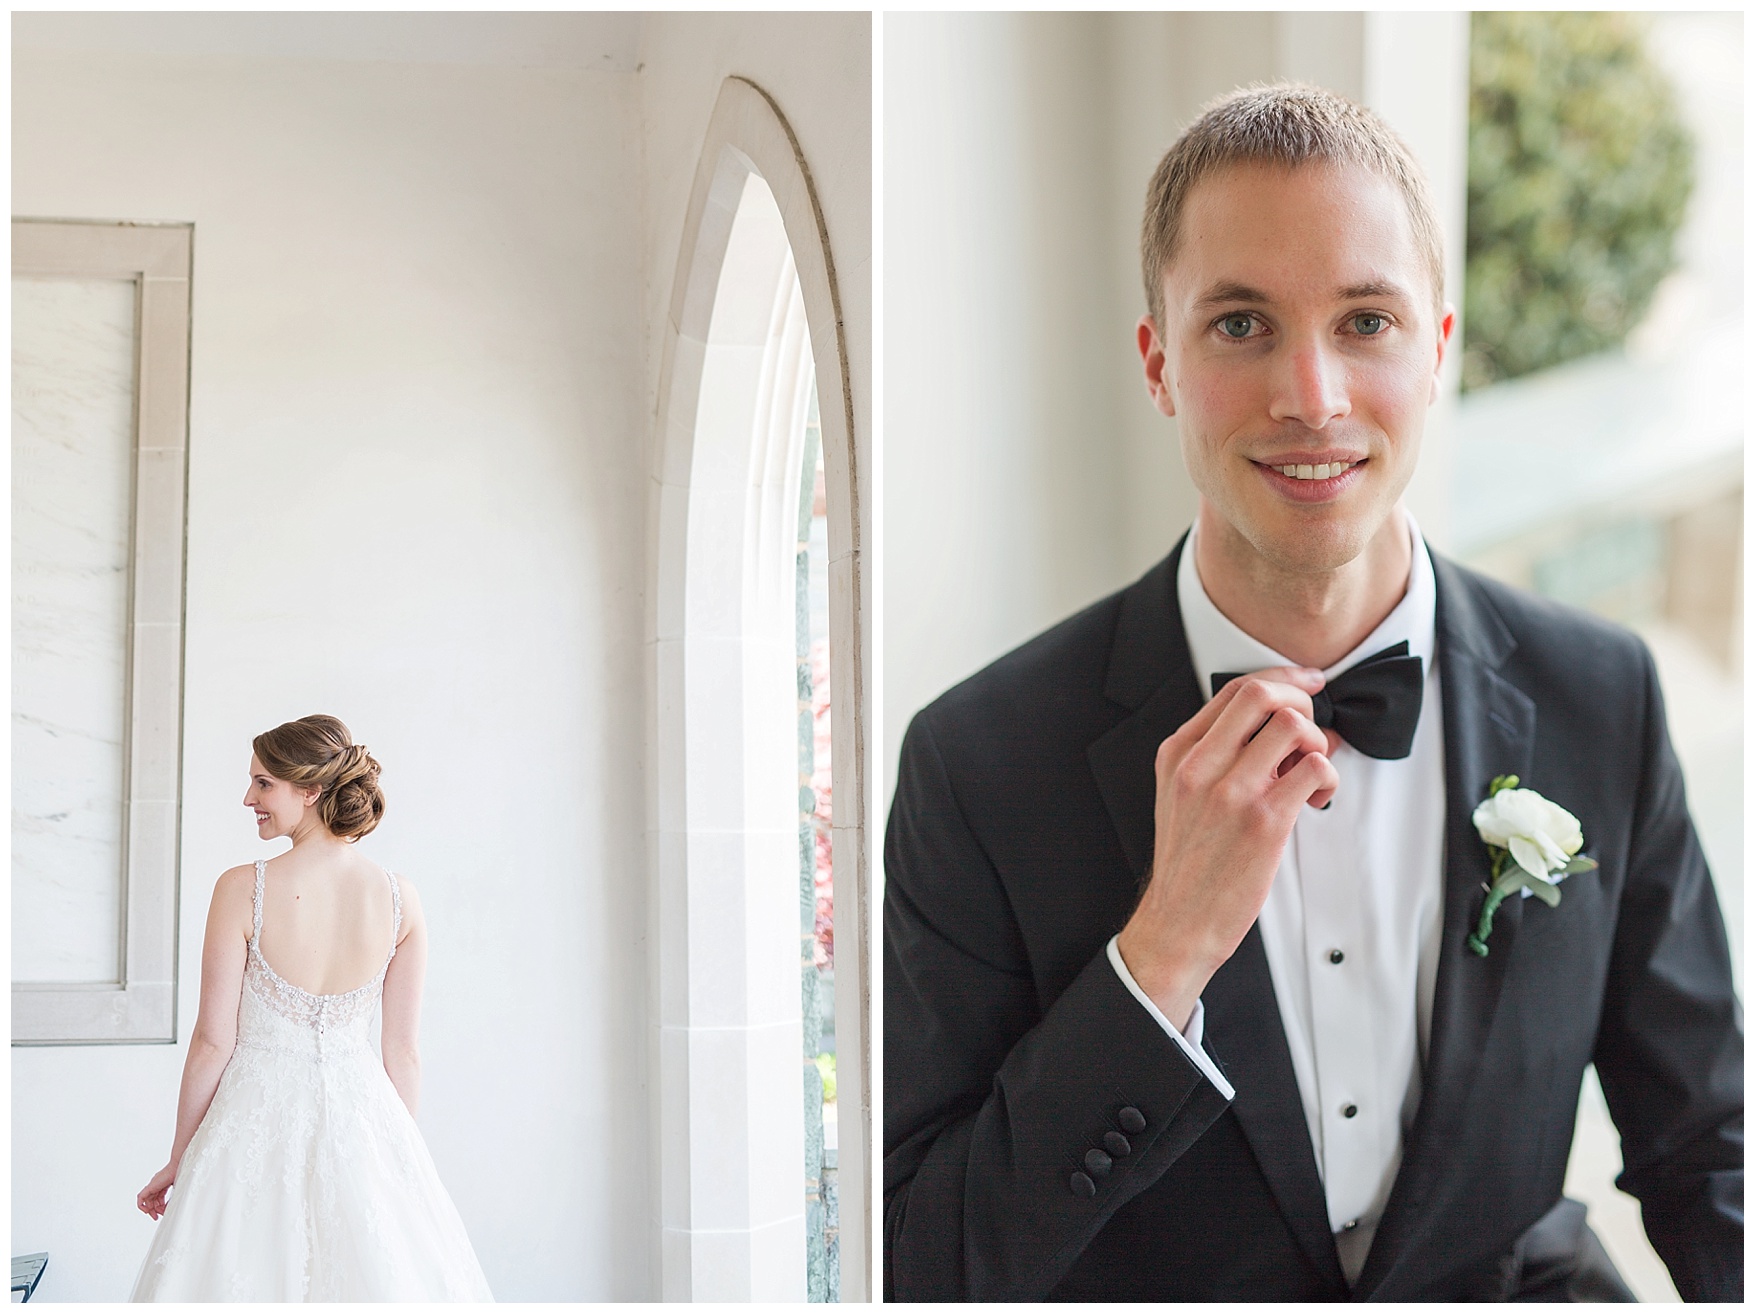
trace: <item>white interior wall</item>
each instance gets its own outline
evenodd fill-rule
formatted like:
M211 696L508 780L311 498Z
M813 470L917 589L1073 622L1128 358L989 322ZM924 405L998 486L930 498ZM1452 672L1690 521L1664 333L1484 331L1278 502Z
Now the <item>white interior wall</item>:
M1118 412L1128 402L1135 296L1119 284L1109 243L1107 56L1102 21L1084 15L891 13L885 16L885 300L884 751L892 763L909 716L942 689L1108 589L1120 578L1123 528Z
M720 86L730 76L746 77L771 96L798 139L830 240L845 340L855 449L856 508L866 551L859 568L868 580L876 554L874 496L872 285L874 227L872 210L871 19L869 13L665 13L645 17L640 47L645 221L642 257L651 274L644 283L647 394L656 410L665 323L693 178ZM876 702L871 634L879 599L868 583L858 622L868 704ZM868 789L876 776L868 759ZM866 805L885 806L882 797Z
M641 757L639 710L615 690L639 687L641 492L638 240L636 104L629 72L201 56L57 55L15 51L14 209L25 214L192 220L195 227L179 1037L195 1018L204 909L219 871L263 854L239 805L252 733L313 709L340 713L385 764L389 815L365 847L421 888L434 943L423 1025L423 1131L498 1293L523 1299L642 1294L643 1110L639 1018L606 1004L640 996L640 794L625 764ZM14 1050L14 1249L52 1252L40 1299L123 1298L152 1228L131 1197L168 1151L183 1046Z
M648 393L656 395L664 326L692 182L703 139L724 78L735 75L750 79L772 96L792 128L809 168L833 247L848 345L858 432L869 432L870 409L872 217L871 208L871 21L868 13L664 13L648 14L642 26L640 95L646 167L643 259L652 273L645 285ZM861 448L862 471L871 453Z
M1366 100L1408 139L1433 178L1447 231L1452 286L1460 289L1466 134L1466 15L1224 12L1094 14L886 14L885 24L886 351L883 747L892 763L909 718L940 692L1038 631L1135 578L1168 551L1193 516L1197 498L1182 466L1174 423L1158 414L1146 397L1133 334L1144 304L1139 275L1139 223L1151 170L1205 101L1238 85L1285 76L1313 80ZM1447 526L1448 399L1429 419L1424 460L1408 498L1423 529L1442 546Z
M871 17L868 13L665 13L645 16L639 50L644 193L643 263L650 272L644 287L647 394L656 412L665 325L694 173L721 85L728 76L747 77L773 98L798 140L830 240L847 356L856 466L857 516L866 536L862 572L871 570L875 483L873 434ZM868 699L876 696L870 680L872 616L878 601L868 587L868 605L858 618Z

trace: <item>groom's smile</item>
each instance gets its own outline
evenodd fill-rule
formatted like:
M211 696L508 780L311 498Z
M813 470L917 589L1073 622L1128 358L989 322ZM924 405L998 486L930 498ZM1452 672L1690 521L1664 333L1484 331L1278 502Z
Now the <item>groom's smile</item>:
M1367 457L1328 451L1295 450L1266 457L1249 458L1267 482L1280 495L1299 503L1310 504L1330 502L1357 486L1364 477Z

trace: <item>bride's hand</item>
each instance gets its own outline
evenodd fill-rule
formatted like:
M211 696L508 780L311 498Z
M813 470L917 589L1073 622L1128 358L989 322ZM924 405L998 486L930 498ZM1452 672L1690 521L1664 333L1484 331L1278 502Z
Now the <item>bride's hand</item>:
M137 1196L137 1204L140 1210L156 1220L165 1213L167 1195L176 1178L176 1171L173 1165L168 1164L158 1171Z

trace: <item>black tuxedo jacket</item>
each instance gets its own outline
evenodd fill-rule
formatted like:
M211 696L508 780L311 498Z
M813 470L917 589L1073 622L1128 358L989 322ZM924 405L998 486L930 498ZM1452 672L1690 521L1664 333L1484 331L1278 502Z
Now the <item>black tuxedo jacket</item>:
M1350 1292L1342 1274L1258 928L1205 988L1205 1047L1237 1091L1229 1105L1122 986L1103 950L1129 916L1152 853L1155 749L1202 705L1175 597L1178 550L1134 585L1050 630L946 694L916 716L905 739L886 842L884 937L886 1292L891 1299L1415 1300L1503 1298L1518 1289L1522 1236L1560 1200L1584 1068L1594 1061L1623 1143L1622 1187L1640 1199L1646 1230L1686 1299L1742 1299L1742 1034L1721 913L1685 804L1650 655L1629 632L1490 581L1434 556L1446 780L1444 928L1421 1103L1364 1271ZM1579 817L1596 870L1568 878L1559 907L1513 898L1500 908L1484 959L1465 949L1490 868L1470 815L1494 776L1511 773ZM1088 1197L1072 1181L1088 1151L1135 1120L1146 1122Z

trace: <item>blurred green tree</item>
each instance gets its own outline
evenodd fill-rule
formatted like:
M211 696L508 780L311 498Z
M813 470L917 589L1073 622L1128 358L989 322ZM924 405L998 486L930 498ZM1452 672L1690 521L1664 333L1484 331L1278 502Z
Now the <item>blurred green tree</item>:
M1676 266L1675 240L1693 184L1693 143L1678 114L1672 87L1645 49L1645 30L1637 15L1618 12L1476 12L1471 19L1469 138L1463 380L1464 391L1526 374L1620 344L1643 316L1661 279Z

